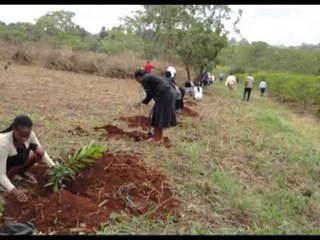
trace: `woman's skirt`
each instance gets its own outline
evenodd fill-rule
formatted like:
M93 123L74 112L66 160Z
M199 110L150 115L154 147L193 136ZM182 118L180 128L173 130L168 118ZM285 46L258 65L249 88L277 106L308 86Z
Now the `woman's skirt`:
M177 125L176 112L176 94L174 88L167 88L155 99L155 103L153 108L153 112L151 121L151 125L152 127L163 128L167 128L172 127Z

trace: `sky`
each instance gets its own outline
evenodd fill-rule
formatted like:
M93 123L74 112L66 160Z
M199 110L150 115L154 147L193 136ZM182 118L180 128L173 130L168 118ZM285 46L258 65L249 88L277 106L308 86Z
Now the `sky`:
M303 43L308 44L316 44L320 43L320 32L318 25L320 22L320 5L257 5L229 5L236 12L240 7L243 11L242 18L239 26L241 35L230 34L229 38L234 37L238 40L245 37L249 42L256 41L264 41L271 45L297 46ZM10 5L0 5L0 20L6 23L26 22L35 23L36 19L51 11L57 11L62 10L75 12L75 17L71 20L93 34L99 33L102 27L105 26L107 30L119 24L118 18L129 15L134 11L143 8L139 5L51 5Z

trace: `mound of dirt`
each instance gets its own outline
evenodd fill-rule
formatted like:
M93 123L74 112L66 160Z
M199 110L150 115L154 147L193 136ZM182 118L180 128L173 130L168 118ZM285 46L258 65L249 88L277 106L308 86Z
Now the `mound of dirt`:
M114 138L118 139L123 138L130 138L134 140L136 142L143 140L145 140L149 138L147 134L148 133L145 133L137 131L127 132L115 126L111 125L106 125L101 127L96 127L93 129L97 131L102 130L103 130L108 133L107 134L105 137L108 139L109 138Z
M106 126L98 127L93 128L97 131L105 130L104 131L108 133L105 136L103 133L103 137L107 138L105 139L113 138L117 139L126 138L130 138L137 142L150 139L150 138L147 133L142 132L138 131L135 130L131 132L127 132L115 126L111 125L104 125ZM170 148L171 146L171 142L169 138L168 137L164 137L161 139L163 140L158 143L155 144L163 144L166 148Z
M196 112L187 107L184 107L181 113L180 114L180 115L194 117L199 117L199 113Z
M146 168L141 160L133 156L107 154L100 159L96 160L92 166L79 171L76 176L76 181L69 182L64 190L53 192L43 185L49 180L46 171L46 166L41 164L34 166L30 171L34 173L39 182L31 190L29 195L31 199L26 203L18 203L10 193L4 196L6 203L2 221L10 219L21 222L31 221L35 226L37 230L47 234L51 233L60 234L74 234L81 231L88 233L93 233L99 230L100 223L107 221L112 211L123 211L133 215L138 215L145 214L152 218L162 218L169 213L178 218L177 208L180 202L163 175L159 172L155 170Z
M141 115L137 115L139 116L123 117L118 118L123 121L127 122L129 128L130 127L140 127L144 130L148 130L149 128L149 118Z

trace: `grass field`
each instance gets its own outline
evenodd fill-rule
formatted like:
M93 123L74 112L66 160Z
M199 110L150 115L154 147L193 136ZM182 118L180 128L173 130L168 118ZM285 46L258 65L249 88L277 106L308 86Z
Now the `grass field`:
M263 99L254 90L250 102L241 101L243 88L239 84L233 92L228 92L223 83L216 81L213 85L204 90L204 99L195 106L189 107L200 114L200 118L180 117L184 127L166 130L164 134L170 138L173 147L155 146L146 142L135 142L127 140L112 140L100 143L107 146L110 152L124 152L138 154L149 167L160 169L167 177L180 196L182 203L180 208L181 218L177 221L168 216L166 220L149 220L147 216L133 217L116 212L109 220L102 224L99 234L320 234L320 173L319 158L320 146L319 125L316 119L309 116L297 115L287 107L281 105L269 98L268 91ZM148 115L152 105L135 108L129 107L144 97L144 93L139 85L132 79L118 79L50 70L34 66L24 66L12 64L7 70L0 69L0 129L6 128L14 116L20 113L28 113L34 121L34 129L40 141L52 158L57 159L65 157L72 149L81 147L94 139L99 142L97 133L92 129L96 126L111 124L127 129L125 122L116 119L122 116ZM74 135L68 132L78 126L88 131L88 135Z

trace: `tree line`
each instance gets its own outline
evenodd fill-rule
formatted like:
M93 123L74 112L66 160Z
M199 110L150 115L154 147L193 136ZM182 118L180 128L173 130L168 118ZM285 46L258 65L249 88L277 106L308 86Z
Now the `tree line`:
M320 75L320 47L315 45L307 47L303 44L297 47L282 47L272 46L267 43L262 41L258 41L250 43L245 39L237 42L231 39L229 46L221 51L218 57L220 64L228 66L236 72L242 73L247 72L254 72L260 70L274 72L286 72L313 75Z
M249 43L245 38L238 42L234 39L228 40L228 31L225 25L230 22L235 32L240 32L237 26L241 18L242 13L241 9L235 13L226 5L143 5L142 10L135 11L132 15L122 18L118 26L106 30L103 25L99 34L92 34L73 22L74 13L69 11L61 11L49 12L38 18L34 24L22 22L6 24L0 21L0 39L16 42L43 42L55 48L70 48L75 51L90 51L114 54L131 51L136 55L150 61L156 58L161 59L184 66L189 80L198 80L205 71L210 71L217 65L226 65L236 73L253 72L258 70L275 71L283 71L295 73L320 75L320 57L319 46L302 45L298 48L293 46L288 48L273 46L261 41Z

